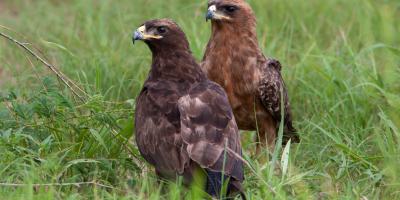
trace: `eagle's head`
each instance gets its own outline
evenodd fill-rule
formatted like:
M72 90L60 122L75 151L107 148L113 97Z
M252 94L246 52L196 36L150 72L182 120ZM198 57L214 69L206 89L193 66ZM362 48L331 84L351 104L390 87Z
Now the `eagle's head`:
M134 32L132 38L134 44L137 39L143 41L153 50L159 50L157 51L163 50L180 49L184 48L185 49L189 49L189 44L184 33L178 25L173 21L169 19L156 19L154 20L149 20L144 23Z
M208 10L206 16L206 21L211 20L213 24L223 25L232 27L245 25L249 23L254 23L255 19L252 8L250 6L245 0L208 0Z

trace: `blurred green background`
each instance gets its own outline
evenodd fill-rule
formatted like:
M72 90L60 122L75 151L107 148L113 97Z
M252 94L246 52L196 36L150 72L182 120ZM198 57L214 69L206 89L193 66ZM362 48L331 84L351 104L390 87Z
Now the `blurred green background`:
M88 95L85 101L79 101L55 77L48 69L14 44L0 37L0 199L195 199L201 196L196 189L186 189L179 183L158 183L151 168L140 157L134 144L129 141L133 133L134 102L150 67L151 53L143 43L131 44L131 33L144 21L155 18L173 18L188 35L194 56L200 61L210 34L210 24L205 22L206 1L167 0L0 0L0 31L26 44L61 70L64 74L84 88ZM266 56L279 59L283 65L283 73L291 98L296 126L299 130L303 142L286 147L289 157L281 149L273 154L273 159L266 163L260 163L251 155L254 133L243 133L245 156L252 166L246 169L245 187L249 199L400 199L400 193L400 24L400 0L248 0L256 12L258 23L258 38Z

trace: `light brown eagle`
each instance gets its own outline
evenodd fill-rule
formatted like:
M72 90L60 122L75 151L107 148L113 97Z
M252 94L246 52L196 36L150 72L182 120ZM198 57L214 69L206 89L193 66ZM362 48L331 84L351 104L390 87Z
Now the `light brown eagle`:
M135 118L136 141L141 154L148 162L154 166L158 176L167 179L174 179L179 176L183 176L185 183L190 184L194 173L199 170L207 176L205 190L210 195L218 198L226 194L219 194L222 187L222 179L229 179L228 195L241 190L241 183L244 179L243 170L243 164L241 158L241 146L239 132L227 97L222 87L215 83L210 81L192 56L186 36L176 23L168 19L146 21L134 34L133 40L143 40L149 47L153 55L150 73L137 100Z
M281 75L281 65L278 60L271 59L267 59L263 54L258 44L256 30L256 18L249 4L242 0L210 0L208 4L207 20L212 20L212 32L201 66L211 80L216 82L224 88L227 94L240 130L259 130L257 139L259 144L269 144L270 148L273 148L277 137L277 132L281 119L282 106L281 101L283 96L284 126L284 144L290 139L294 142L299 142L299 138L292 123L292 118L287 91ZM257 153L261 149L258 144Z

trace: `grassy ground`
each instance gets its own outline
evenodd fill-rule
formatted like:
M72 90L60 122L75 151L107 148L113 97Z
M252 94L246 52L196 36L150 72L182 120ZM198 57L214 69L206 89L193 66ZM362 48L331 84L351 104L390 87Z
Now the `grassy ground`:
M136 147L127 140L132 134L133 102L149 70L150 52L144 44L131 45L131 31L145 20L152 18L167 17L175 19L187 33L195 58L200 59L209 35L209 24L205 23L206 1L168 0L118 0L72 0L68 1L46 0L0 0L0 25L13 29L0 28L1 32L6 33L22 41L28 41L36 45L50 61L69 77L83 86L90 96L84 103L73 97L68 89L64 88L45 67L13 44L0 37L0 199L169 199L196 198L197 192L184 189L178 184L165 183L171 189L161 192L161 184L157 182L151 169L139 156ZM283 73L290 92L296 124L303 142L276 151L271 161L266 164L259 163L250 156L253 133L243 133L245 156L252 166L247 168L245 186L249 199L400 199L400 193L400 23L400 2L396 0L264 0L250 0L258 18L259 39L266 55L280 59L284 66Z

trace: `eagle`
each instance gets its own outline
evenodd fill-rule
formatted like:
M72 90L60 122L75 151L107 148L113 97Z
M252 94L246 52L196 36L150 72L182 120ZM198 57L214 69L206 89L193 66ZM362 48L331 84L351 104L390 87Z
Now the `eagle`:
M140 153L146 161L155 167L156 174L163 179L173 180L179 177L183 177L183 182L188 185L194 181L194 174L199 172L206 176L204 190L211 196L217 198L227 195L236 194L242 191L241 183L244 181L243 162L241 155L241 145L239 131L226 94L221 86L209 80L193 57L185 34L175 22L169 19L158 19L147 21L133 33L133 42L140 40L144 41L152 52L152 62L151 69L136 102L135 120L136 142ZM227 194L220 194L224 179L228 182Z
M225 90L227 94L235 116L239 129L244 130L258 130L257 145L257 154L261 151L261 147L268 145L272 149L274 148L281 119L284 112L284 137L283 139L284 145L290 138L292 142L299 142L300 139L293 125L291 110L289 102L287 90L281 74L281 66L280 62L274 59L269 59L264 56L258 44L256 30L256 19L252 9L246 1L242 0L210 0L208 3L208 11L206 17L206 21L211 20L212 26L211 38L208 43L201 65L203 70L211 80L221 85Z

